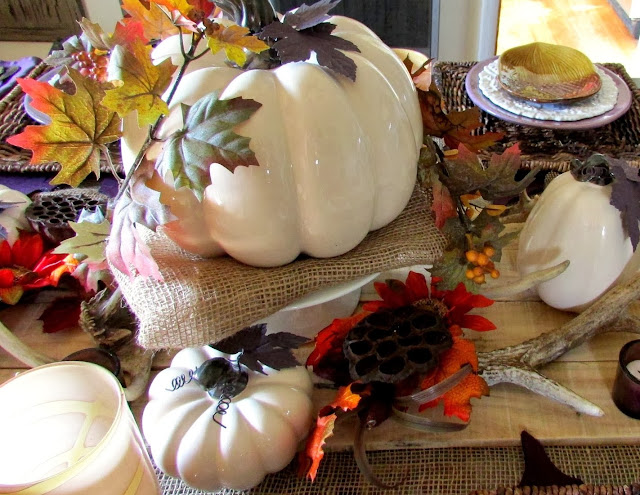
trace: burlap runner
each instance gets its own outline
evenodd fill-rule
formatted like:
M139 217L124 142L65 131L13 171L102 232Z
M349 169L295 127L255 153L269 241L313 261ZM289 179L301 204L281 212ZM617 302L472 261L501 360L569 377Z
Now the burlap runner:
M369 452L368 456L376 475L386 484L402 483L397 491L384 491L369 485L359 471L350 452L339 452L326 454L314 483L297 478L294 463L279 473L267 476L261 484L245 493L256 495L286 494L291 495L386 495L390 494L425 495L468 495L471 491L482 489L493 490L500 486L514 486L520 481L524 467L524 459L520 447L493 447L489 448L442 448L411 450L396 450ZM640 446L546 446L545 450L553 462L565 473L577 476L590 485L620 485L629 484L640 479ZM191 489L179 480L169 477L157 472L164 495L201 495L208 492ZM227 495L240 493L230 490L224 490L216 493Z
M227 336L273 313L310 292L373 273L420 264L430 264L440 256L444 247L444 239L434 223L429 208L429 197L416 189L408 205L397 219L387 226L368 235L362 243L345 255L327 259L301 258L283 267L265 269L246 266L228 257L205 259L186 254L163 235L148 233L148 241L164 279L164 283L140 277L130 278L114 269L117 280L125 298L139 321L138 339L141 345L149 349L180 348L209 344Z

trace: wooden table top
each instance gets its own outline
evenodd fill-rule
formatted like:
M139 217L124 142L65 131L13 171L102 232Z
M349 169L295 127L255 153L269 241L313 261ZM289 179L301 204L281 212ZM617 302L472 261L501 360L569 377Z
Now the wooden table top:
M592 417L578 414L568 407L509 384L502 384L492 387L490 396L472 400L473 410L469 426L461 432L449 433L426 433L406 428L394 421L388 421L368 434L367 445L369 450L458 446L511 446L520 444L520 433L524 428L547 445L608 445L640 443L640 421L627 417L617 409L611 398L611 393L619 352L623 344L638 337L629 333L613 333L599 336L566 353L556 361L540 369L542 373L598 405L606 413L601 417ZM571 319L574 315L549 308L530 293L511 300L497 301L493 306L475 311L493 321L499 329L489 332L468 332L468 336L474 339L478 351L486 351L514 344L552 330ZM54 334L44 334L37 319L45 305L30 304L0 310L0 320L25 342L37 350L56 358L61 358L76 350L91 346L91 340L78 328ZM352 444L355 418L345 418L337 423L335 434L328 442L328 449L340 450L349 448ZM0 382L3 382L27 367L0 349ZM515 279L515 247L504 249L500 268L503 280ZM160 351L154 359L154 374L169 365L172 353ZM318 388L314 400L319 407L331 401L334 391ZM138 420L146 402L144 397L130 404ZM640 303L636 302L632 307L633 314L640 314Z

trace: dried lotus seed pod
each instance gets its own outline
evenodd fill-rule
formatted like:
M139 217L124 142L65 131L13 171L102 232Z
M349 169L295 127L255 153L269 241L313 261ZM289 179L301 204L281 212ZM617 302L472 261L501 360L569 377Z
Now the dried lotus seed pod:
M439 314L431 308L405 306L395 309L378 311L364 318L349 332L342 346L349 363L350 376L355 380L360 380L365 383L375 381L395 383L406 378L415 372L425 372L437 366L439 354L452 346L453 342L451 335Z
M36 193L32 198L32 202L26 210L25 215L32 228L52 243L57 244L75 235L73 230L69 225L69 221L76 222L83 209L94 211L100 207L105 214L108 196L91 189L67 189L57 191Z

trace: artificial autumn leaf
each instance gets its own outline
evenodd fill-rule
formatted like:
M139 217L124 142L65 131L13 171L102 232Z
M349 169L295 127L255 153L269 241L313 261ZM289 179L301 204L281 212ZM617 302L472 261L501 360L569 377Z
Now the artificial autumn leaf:
M640 241L640 230L639 226L640 218L640 178L637 168L632 167L625 162L621 160L610 159L610 169L615 179L612 184L610 204L616 208L621 212L622 222L625 229L630 238L634 252Z
M215 349L228 354L240 354L238 362L257 372L264 373L263 365L278 370L300 365L291 351L309 340L287 332L280 332L266 335L267 324L258 324L243 329L230 336L212 345Z
M528 186L534 180L539 168L532 170L522 179L516 182L515 176L521 166L520 151L517 143L507 149L500 155L492 154L486 167L478 155L471 151L465 145L460 145L456 154L448 156L444 163L445 171L441 178L452 194L457 196L478 191L486 200L491 200L516 196Z
M174 188L189 187L200 200L203 196L204 190L210 183L209 169L212 163L218 163L232 172L238 166L259 165L254 153L249 147L249 138L235 134L234 128L251 117L261 104L253 100L240 97L224 100L218 99L217 93L210 93L200 99L192 106L183 105L183 128L170 136L164 144L163 151L157 162L158 170L163 177L168 171L174 176Z
M431 169L430 174L430 179L432 195L432 200L431 209L434 213L435 217L434 219L436 227L441 229L449 218L457 217L457 211L456 206L448 188L440 181L438 173L435 169Z
M144 2L144 0L122 0L122 9L126 11L131 17L124 20L125 23L134 22L138 22L142 24L144 35L148 40L164 39L179 33L179 30L158 4L154 3Z
M471 398L479 398L484 395L489 395L489 388L484 379L475 374L469 374L459 384L437 399L420 406L421 411L426 408L433 407L442 401L444 405L444 414L448 416L455 416L465 422L469 420L472 407L470 403ZM473 370L477 372L478 362L474 343L461 337L453 336L454 343L452 347L441 354L438 367L422 380L420 387L423 391L457 372L464 365L468 363L472 366Z
M154 163L144 159L141 164L135 171L128 190L120 197L115 206L110 234L106 249L106 256L112 265L123 273L132 276L137 272L140 276L149 277L162 281L162 276L159 271L158 266L142 238L138 228L145 227L154 230L160 225L164 225L173 219L168 208L160 203L158 192L146 187L146 183L154 173Z
M257 36L263 40L275 40L272 46L276 51L280 60L283 64L291 62L306 61L315 53L318 64L355 81L357 66L353 60L341 52L340 50L361 52L356 45L347 40L331 34L336 26L330 23L324 22L298 32L293 26L280 22L271 22Z
M415 66L409 55L407 55L403 60L403 64L411 76L414 84L418 90L428 91L431 84L431 72L430 65L433 59L429 58L423 63L416 67Z
M75 35L68 38L64 41L60 50L53 50L44 61L48 65L55 67L62 66L71 66L75 61L72 57L73 54L79 52L90 52L94 48L89 38L86 34L82 33L79 37Z
M79 321L81 310L81 305L82 299L75 297L64 297L56 300L45 309L39 318L43 323L43 333L56 333L60 331L77 327Z
M105 85L88 78L83 77L73 69L69 69L69 75L76 87L76 93L71 96L45 82L41 82L34 79L19 79L18 82L25 93L32 97L32 107L51 116L51 123L43 126L27 126L23 132L6 139L10 144L33 150L30 164L40 164L55 161L61 164L61 169L50 183L55 184L66 183L76 188L92 171L99 179L100 171L100 154L107 151L105 145L121 138L120 118L112 111L99 104L105 94Z
M364 389L364 392L359 392L357 393L353 391L353 387L354 383L348 384L350 385L340 387L333 401L327 406L333 409L334 411L339 409L346 412L356 409L363 397L369 394L371 387Z
M367 311L362 311L350 317L338 319L334 319L333 322L318 333L315 339L315 345L313 350L307 358L306 365L312 367L315 374L323 378L330 380L339 385L346 385L352 381L349 371L349 364L344 355L343 348L343 343L345 338L348 333L356 324L370 313Z
M302 3L297 9L285 13L283 22L288 25L299 31L310 28L327 21L330 17L327 13L337 5L341 0L321 0L309 5Z
M142 24L140 21L122 22L117 22L115 26L113 34L106 33L99 24L94 23L83 17L82 20L78 22L84 34L94 48L103 51L110 51L117 45L122 45L127 46L135 41L139 41L146 44L149 40L145 38Z
M474 193L472 194L464 194L459 197L462 204L466 209L467 216L473 221L482 211L486 211L489 216L499 216L507 210L507 205L494 204L484 199L480 193Z
M270 48L268 45L256 37L250 34L250 29L233 24L228 27L218 23L213 23L208 26L206 31L207 39L207 44L213 54L217 53L221 50L225 51L227 59L239 67L243 67L248 59L245 50L255 53L260 53Z
M69 222L69 226L74 230L75 236L64 240L52 251L57 254L65 253L70 254L82 255L86 257L83 261L98 263L102 262L105 258L104 250L110 233L111 227L109 221L105 219L100 223L94 223L86 221L78 223L74 222Z
M171 82L171 77L175 68L169 59L155 66L151 60L152 47L137 41L126 47L116 46L111 55L109 63L109 79L116 79L116 88L107 91L102 103L106 107L116 112L123 117L135 110L137 114L138 125L142 127L155 123L160 116L169 112L168 106L161 97Z
M334 426L337 418L336 413L325 416L318 417L314 429L307 439L304 451L300 452L298 461L299 467L298 473L300 477L304 476L313 481L315 480L320 463L324 455L323 447L327 438L333 435Z
M445 112L442 97L435 83L433 81L427 91L418 88L418 96L425 134L436 137L444 138L446 145L453 149L458 148L459 144L464 144L474 151L487 148L504 137L504 133L487 133L476 135L471 133L481 127L480 112L478 108L474 107L461 111Z

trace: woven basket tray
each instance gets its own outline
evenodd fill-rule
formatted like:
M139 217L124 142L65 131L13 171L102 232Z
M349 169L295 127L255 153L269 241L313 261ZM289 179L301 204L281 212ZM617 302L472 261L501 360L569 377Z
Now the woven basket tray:
M520 144L524 166L529 167L540 166L544 169L552 169L560 171L567 171L572 159L584 160L594 153L600 153L626 160L636 165L640 165L640 91L621 64L606 63L601 65L620 76L629 87L632 93L632 103L628 112L610 124L590 130L559 130L534 127L506 122L483 111L481 115L483 125L478 133L495 132L504 132L506 137L492 150L499 152L516 143ZM465 89L465 78L475 62L452 63L448 62L435 63L434 78L442 94L446 111L460 111L474 106Z

